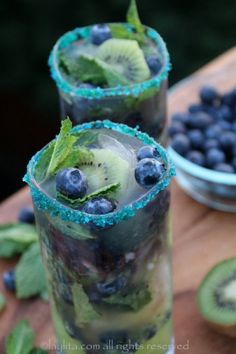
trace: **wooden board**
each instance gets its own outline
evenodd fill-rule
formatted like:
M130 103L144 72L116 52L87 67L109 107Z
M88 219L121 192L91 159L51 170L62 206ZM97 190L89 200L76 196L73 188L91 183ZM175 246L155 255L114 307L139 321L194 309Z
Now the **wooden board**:
M173 231L174 239L174 327L176 346L176 353L207 354L236 354L236 340L226 338L213 332L202 320L197 310L195 302L195 293L200 281L205 274L215 263L228 257L236 256L236 215L214 211L195 202L182 191L174 182L172 188ZM185 110L188 104L196 102L199 87L204 84L214 84L223 92L236 86L236 47L229 51L171 89L169 96L169 113ZM7 334L19 319L28 318L37 334L37 344L47 347L51 347L50 353L54 353L53 346L54 338L48 305L43 304L41 300L17 301L14 296L4 291L2 284L0 282L0 291L4 292L8 300L8 309L0 316L0 353L4 353L4 340ZM30 203L28 188L24 188L0 205L0 223L15 220L19 208ZM5 270L14 265L14 261L0 261L0 277Z

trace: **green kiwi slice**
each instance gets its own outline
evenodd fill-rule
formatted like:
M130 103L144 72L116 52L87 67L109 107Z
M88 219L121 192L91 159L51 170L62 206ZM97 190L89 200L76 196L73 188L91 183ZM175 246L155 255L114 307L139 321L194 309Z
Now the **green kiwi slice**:
M113 38L104 42L99 48L97 53L97 57L108 64L125 77L131 82L141 82L146 80L150 78L150 71L147 64L143 53L137 41L135 40L119 39Z
M218 331L231 337L236 337L236 258L232 258L221 262L214 267L206 276L203 280L199 288L197 296L198 306L202 315L207 322Z
M83 162L77 166L78 168L83 171L87 178L89 187L90 193L110 184L119 183L120 187L118 193L120 195L126 191L128 187L130 178L130 174L131 170L127 161L123 159L113 151L108 149L90 149L93 154L93 158L89 161Z

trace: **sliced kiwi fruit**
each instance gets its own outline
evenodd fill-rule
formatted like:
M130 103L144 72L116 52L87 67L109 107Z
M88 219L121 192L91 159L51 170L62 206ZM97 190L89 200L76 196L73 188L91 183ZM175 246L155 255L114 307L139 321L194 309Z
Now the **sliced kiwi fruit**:
M206 276L203 280L198 290L197 299L199 310L204 318L214 329L223 334L236 338L236 258L231 258L216 265Z
M150 71L147 64L143 53L137 41L133 40L121 39L112 38L104 42L99 48L97 53L97 57L108 64L125 77L131 82L141 82L146 80L150 78Z
M90 191L88 192L93 192L101 188L110 184L119 183L120 187L118 191L119 195L121 195L127 190L129 182L130 168L128 162L122 158L114 152L109 149L90 149L93 154L93 158L89 161L83 162L77 166L78 168L83 171L87 178Z

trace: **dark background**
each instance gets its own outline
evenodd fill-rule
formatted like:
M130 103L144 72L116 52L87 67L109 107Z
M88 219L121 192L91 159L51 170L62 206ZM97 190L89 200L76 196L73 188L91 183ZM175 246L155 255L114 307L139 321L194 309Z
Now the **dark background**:
M65 32L78 26L102 22L123 21L130 0L18 0L1 0L0 35L0 46L1 50L0 61L1 74L0 79L1 130L0 145L0 160L1 164L0 183L0 199L4 198L15 191L23 185L21 181L27 162L32 155L36 151L52 138L58 130L59 124L59 111L56 89L48 74L47 60L49 52L56 39ZM236 33L236 1L208 0L175 1L167 0L137 0L141 19L143 23L157 29L166 41L172 58L173 68L170 78L170 84L174 83L192 72L219 54L235 45Z

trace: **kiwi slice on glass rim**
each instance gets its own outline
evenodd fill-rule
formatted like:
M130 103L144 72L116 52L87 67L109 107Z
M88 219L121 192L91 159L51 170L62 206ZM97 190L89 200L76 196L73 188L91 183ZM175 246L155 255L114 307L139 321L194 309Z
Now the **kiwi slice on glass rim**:
M115 69L117 72L121 74L132 83L145 81L150 78L150 71L147 64L143 53L137 41L133 40L121 39L113 38L104 42L99 48L97 53L97 57L101 60L105 62Z
M206 275L201 284L198 291L197 298L198 306L201 313L205 320L217 331L228 336L236 338L236 257L219 263Z

